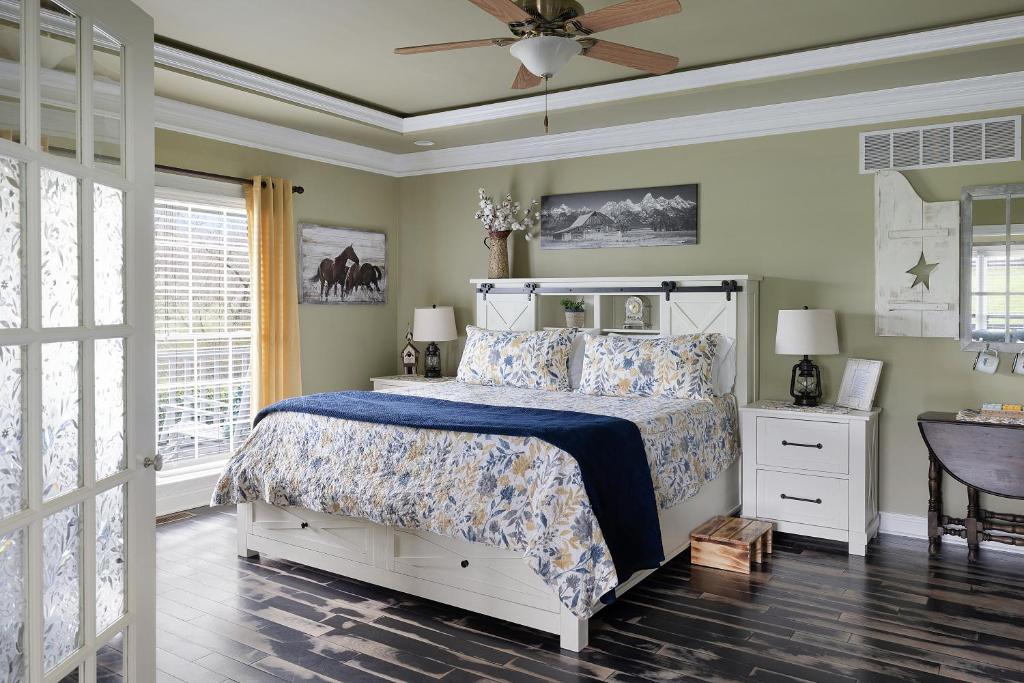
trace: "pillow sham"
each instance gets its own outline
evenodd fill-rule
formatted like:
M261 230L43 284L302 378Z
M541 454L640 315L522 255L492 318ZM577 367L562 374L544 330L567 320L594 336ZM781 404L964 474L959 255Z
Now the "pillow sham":
M574 390L579 388L582 376L585 355L586 339L587 336L597 336L600 332L599 328L583 328L577 330L573 340L570 355L569 368L571 388Z
M732 392L735 384L736 368L735 338L717 332L719 342L712 363L712 388L714 396L724 396ZM574 343L574 355L570 363L570 369L574 387L578 387L580 375L575 374L576 348L577 342L582 346L584 341L579 335ZM634 338L641 338L635 335L613 332L609 336L630 336ZM582 347L579 359L581 371L584 354ZM670 337L674 335L658 335L658 337ZM585 329L579 332L587 332Z
M658 396L687 399L699 399L713 396L712 365L721 336L717 334L697 334L668 337L638 338L623 336L591 337L586 338L585 360L579 391L590 395L623 396Z
M467 340L456 376L457 381L472 384L564 391L570 391L569 359L575 331L568 329L548 330L524 332L488 330L467 325Z

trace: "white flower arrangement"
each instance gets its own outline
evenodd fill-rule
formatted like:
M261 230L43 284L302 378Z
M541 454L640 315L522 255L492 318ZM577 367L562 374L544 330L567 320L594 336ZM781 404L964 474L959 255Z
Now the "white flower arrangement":
M479 202L479 208L475 214L476 220L480 221L484 229L489 233L504 231L524 231L526 241L532 239L531 230L538 223L540 216L539 204L537 200L532 201L524 213L520 203L512 200L511 194L506 194L500 204L495 204L492 198L483 187L478 190Z

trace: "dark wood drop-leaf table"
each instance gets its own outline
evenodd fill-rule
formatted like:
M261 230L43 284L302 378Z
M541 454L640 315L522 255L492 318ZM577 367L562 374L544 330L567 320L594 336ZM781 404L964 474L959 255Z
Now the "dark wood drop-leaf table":
M979 506L979 492L1007 498L1024 499L1024 425L958 421L955 413L927 412L918 416L919 428L929 452L929 496L928 519L929 552L933 554L939 550L943 534L967 539L969 561L977 560L980 540L991 541L1024 547L1024 516L985 510ZM942 512L942 481L944 471L968 488L968 504L965 518L949 517Z

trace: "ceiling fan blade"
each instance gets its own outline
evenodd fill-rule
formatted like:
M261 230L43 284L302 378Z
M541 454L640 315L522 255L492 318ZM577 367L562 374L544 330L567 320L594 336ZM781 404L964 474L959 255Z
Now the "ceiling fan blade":
M540 84L542 80L542 78L534 74L527 69L525 65L521 65L512 84L512 89L528 89Z
M507 24L518 23L533 23L534 17L517 5L511 0L468 0L481 9Z
M494 38L492 39L482 39L415 46L396 48L394 52L401 55L426 53L433 52L477 47L494 46L500 46L516 42L512 39Z
M679 60L674 56L601 40L594 40L592 45L584 50L583 54L588 57L625 66L657 75L665 74L673 70L678 66Z
M679 0L626 0L623 2L590 12L570 20L569 25L574 24L585 33L594 33L674 14L679 13L682 9Z

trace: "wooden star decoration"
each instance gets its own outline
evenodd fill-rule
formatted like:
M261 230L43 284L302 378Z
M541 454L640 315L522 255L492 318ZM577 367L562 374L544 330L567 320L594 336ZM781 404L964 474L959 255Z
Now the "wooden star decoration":
M922 250L916 265L905 272L916 277L911 287L912 288L922 283L926 289L930 289L930 276L932 272L939 264L938 262L934 263L928 263Z

